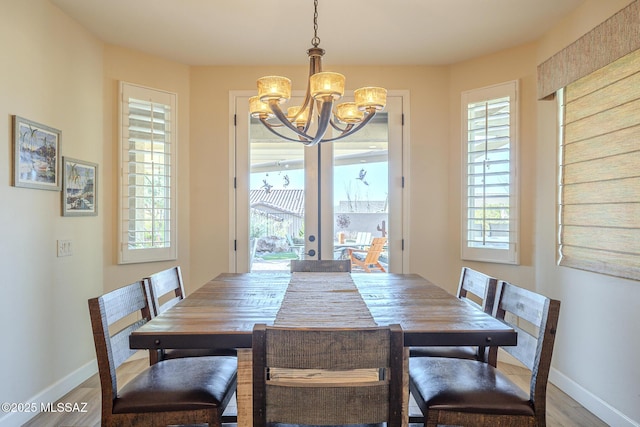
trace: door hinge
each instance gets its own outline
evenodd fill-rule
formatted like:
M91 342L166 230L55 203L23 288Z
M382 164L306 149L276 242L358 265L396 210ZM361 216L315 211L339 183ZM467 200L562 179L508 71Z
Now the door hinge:
M234 114L234 120L233 118L234 124L234 126L237 126L237 114Z
M235 176L233 179L233 188L236 189L237 189L237 179Z
M401 123L403 127L405 124L405 117L404 113L402 113L401 118L402 118Z
M237 251L237 240L234 239L234 251Z
M405 247L405 242L403 238L401 241L401 250L404 251Z
M401 188L405 188L405 178L406 177L402 176L401 181Z

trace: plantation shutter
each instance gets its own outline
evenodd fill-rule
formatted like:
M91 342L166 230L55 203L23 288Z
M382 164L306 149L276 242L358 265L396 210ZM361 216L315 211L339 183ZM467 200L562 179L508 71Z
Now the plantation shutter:
M633 279L640 281L640 49L579 80L567 85L560 99L563 106L563 134L561 139L559 264L565 266Z
M463 126L466 130L463 142L466 154L463 166L466 175L463 180L464 207L463 216L463 241L462 254L464 259L493 262L517 263L517 211L518 207L516 189L516 104L517 82L513 81L503 84L463 93Z
M123 83L122 89L122 138L121 235L121 262L140 262L175 259L177 254L176 248L175 209L175 99L176 95Z

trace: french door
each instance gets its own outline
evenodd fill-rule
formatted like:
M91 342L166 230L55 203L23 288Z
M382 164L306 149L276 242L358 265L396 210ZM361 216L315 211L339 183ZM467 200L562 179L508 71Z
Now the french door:
M386 237L386 242L380 260L388 272L402 272L404 268L403 237L406 230L403 191L403 96L390 94L384 111L378 114L365 128L343 140L307 147L300 143L283 140L269 131L257 120L250 118L248 111L248 93L231 94L232 108L236 111L232 152L235 165L234 177L235 187L232 192L231 234L235 250L230 266L232 271L289 271L290 259L340 259L349 257L349 248L365 252L373 237ZM295 106L296 98L288 102Z

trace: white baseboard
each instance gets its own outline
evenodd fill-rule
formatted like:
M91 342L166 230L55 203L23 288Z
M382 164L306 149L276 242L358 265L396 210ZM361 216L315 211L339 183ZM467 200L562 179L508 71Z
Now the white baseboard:
M41 405L55 402L93 375L97 373L97 363L95 359L88 363L58 381L31 398L21 403L35 404L36 412L10 412L5 414L0 419L0 427L11 427L20 426L27 422L32 418L39 414L39 409Z
M560 372L551 367L549 375L549 381L555 385L599 418L612 427L640 427L640 423L632 420L612 406L578 384Z

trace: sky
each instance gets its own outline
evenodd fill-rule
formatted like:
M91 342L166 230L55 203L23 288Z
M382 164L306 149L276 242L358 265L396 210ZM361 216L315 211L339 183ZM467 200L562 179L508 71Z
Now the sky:
M334 170L334 206L341 201L347 201L349 193L352 200L385 201L388 191L388 162L378 162L376 163L368 163L336 166ZM304 189L304 170L289 170L258 173L251 174L250 185L251 190L263 188L264 180L275 189ZM363 178L359 179L362 172L364 174ZM286 186L286 176L289 182Z

